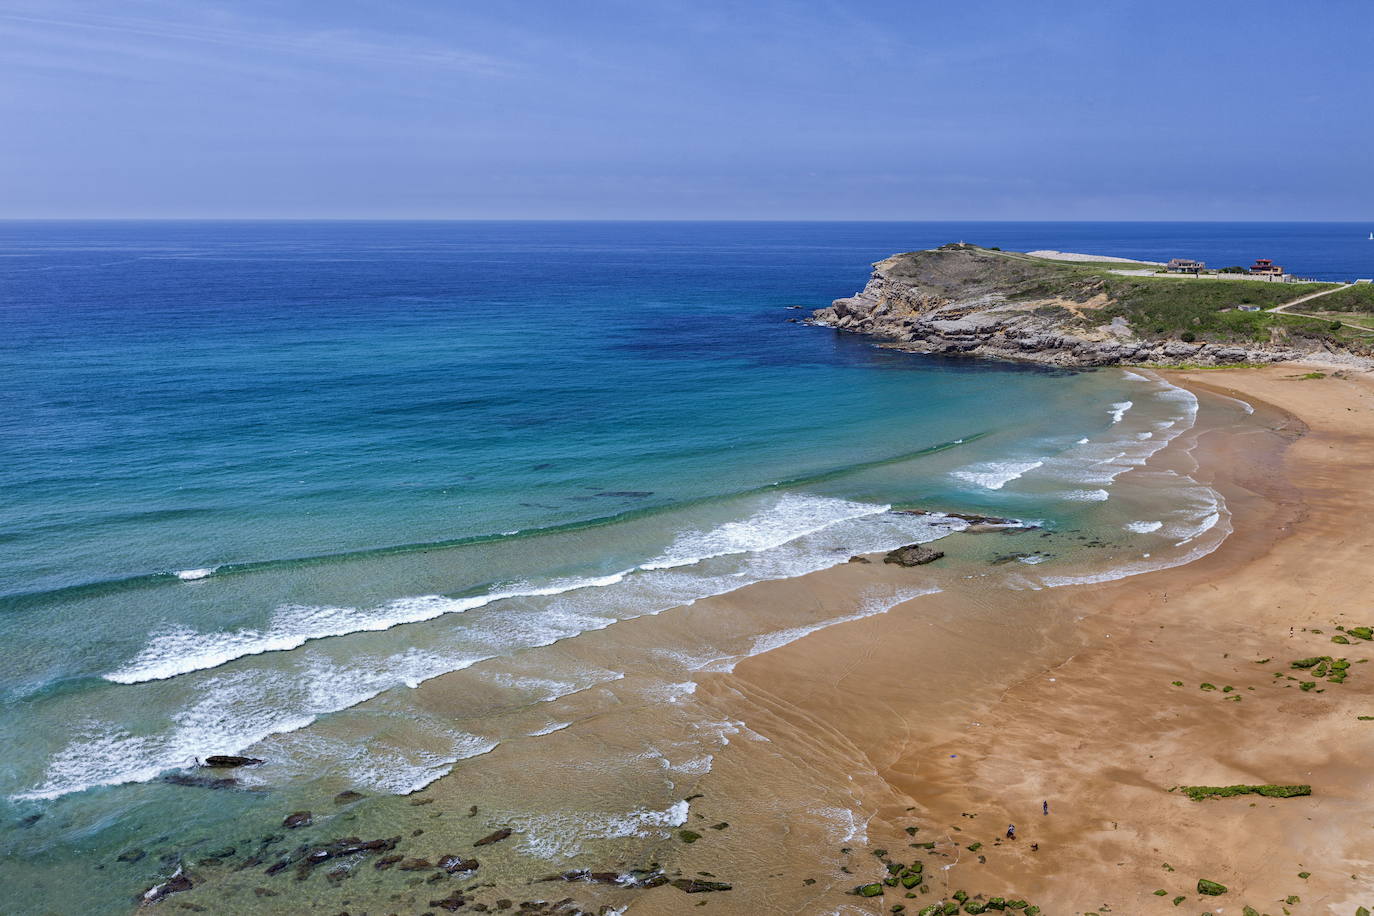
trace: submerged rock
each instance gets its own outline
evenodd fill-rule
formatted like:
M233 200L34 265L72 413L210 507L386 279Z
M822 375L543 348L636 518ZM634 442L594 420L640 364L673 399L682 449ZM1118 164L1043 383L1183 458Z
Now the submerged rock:
M252 757L232 755L212 755L205 758L201 765L208 768L228 768L258 765L265 762L261 759Z
M159 901L171 894L191 889L194 884L184 873L180 866L173 875L166 881L151 888L142 895L142 904L150 905Z
M445 855L438 859L438 867L451 874L462 872L468 872L476 870L481 864L475 859L465 859L457 855Z
M350 803L361 799L365 797L363 794L352 790L347 790L337 794L333 800L336 805L341 805Z
M308 826L312 823L313 819L310 811L306 810L291 813L284 818L282 826L289 829L293 829Z
M944 553L919 544L913 544L900 547L887 553L884 558L884 563L908 567L927 564L944 557Z
M429 900L429 906L435 907L449 911L456 911L462 908L467 902L461 890L455 890L449 897L439 900Z
M715 892L732 890L732 885L722 882L697 880L684 878L671 881L672 886L687 893Z
M509 837L512 833L511 829L507 828L501 828L486 836L474 842L473 845L479 847L493 844Z
M235 788L239 786L239 781L232 777L223 777L219 778L203 776L197 776L185 773L170 773L162 777L163 782L175 785L213 789L224 789Z

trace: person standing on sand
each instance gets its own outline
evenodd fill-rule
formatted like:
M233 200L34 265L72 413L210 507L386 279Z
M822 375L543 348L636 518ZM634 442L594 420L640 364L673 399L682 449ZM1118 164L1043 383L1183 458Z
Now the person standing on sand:
M1006 838L1012 840L1016 840L1016 829L1014 824L1009 824L1006 833Z
M1049 808L1047 799L1046 801L1042 801L1042 811L1043 815L1047 816L1049 812Z

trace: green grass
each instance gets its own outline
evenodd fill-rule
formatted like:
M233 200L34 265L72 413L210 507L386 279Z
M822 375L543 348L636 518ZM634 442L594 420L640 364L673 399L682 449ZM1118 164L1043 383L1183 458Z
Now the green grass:
M1313 311L1338 312L1374 313L1374 284L1357 284L1348 288L1321 297L1312 301ZM1301 304L1297 309L1302 309Z
M1275 315L1266 311L1245 312L1237 310L1239 305L1254 305L1263 310L1283 304L1301 296L1327 288L1330 284L1281 284L1257 281L1135 279L1112 275L1104 278L1105 291L1115 302L1101 311L1106 318L1124 317L1141 336L1175 337L1189 331L1200 339L1233 342L1268 342L1276 325L1284 331L1325 336L1330 333L1330 322L1296 316Z
M1275 798L1286 798L1311 795L1311 785L1234 785L1225 787L1209 786L1178 786L1170 791L1181 791L1194 801L1201 801L1208 798L1225 798L1251 794Z
M1072 318L1054 306L1043 306L1036 312L1070 325L1097 326L1122 317L1137 336L1149 340L1180 340L1184 342L1250 345L1293 344L1299 341L1323 341L1366 349L1371 341L1367 332L1335 324L1336 319L1272 313L1270 309L1312 293L1337 287L1331 283L1282 283L1259 279L1212 279L1178 275L1124 276L1113 271L1141 266L1112 260L1073 262L1034 258L1018 253L976 249L982 253L998 255L1022 266L1008 271L1007 298L1012 301L1062 300L1069 304L1108 300L1103 308L1084 310L1081 318ZM1368 311L1374 324L1374 285L1361 285L1314 300L1314 309L1335 298L1342 318L1348 310ZM1239 311L1241 305L1255 306L1258 311Z

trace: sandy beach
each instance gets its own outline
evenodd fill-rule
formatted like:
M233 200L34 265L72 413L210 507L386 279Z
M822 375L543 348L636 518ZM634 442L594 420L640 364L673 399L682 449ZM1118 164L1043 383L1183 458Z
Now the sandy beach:
M899 885L873 900L761 897L756 904L769 912L884 911L901 904L911 913L960 889L974 899L1025 899L1051 913L1241 912L1352 913L1374 899L1369 837L1374 821L1367 767L1374 726L1374 684L1363 667L1374 645L1357 637L1333 645L1338 629L1374 623L1365 570L1373 539L1367 525L1374 387L1367 376L1304 378L1308 368L1283 365L1263 369L1175 374L1174 380L1205 397L1240 397L1257 408L1247 432L1200 436L1197 476L1226 494L1236 531L1214 554L1184 567L1098 585L1032 592L1015 608L979 606L967 591L924 599L920 616L892 613L831 628L739 665L731 688L822 742L843 742L853 755L852 785L874 818L848 854L835 851L857 885L885 878L884 862L924 862L924 892L909 900ZM1310 798L1239 797L1192 801L1171 786L1310 783ZM1299 686L1314 679L1290 662L1324 654L1351 660L1349 681ZM931 633L932 600L968 601L958 628ZM1198 895L1198 879L1218 882L1229 890L1218 898Z

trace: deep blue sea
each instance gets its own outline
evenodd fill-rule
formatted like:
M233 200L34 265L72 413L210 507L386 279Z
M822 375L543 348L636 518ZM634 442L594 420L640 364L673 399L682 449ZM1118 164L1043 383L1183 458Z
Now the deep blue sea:
M323 734L348 710L431 678L758 581L820 569L852 554L948 534L930 517L892 514L893 506L988 512L1069 528L1184 542L1217 525L1217 507L1195 489L1151 502L1111 490L1117 475L1191 422L1193 406L1167 385L1117 370L1087 373L913 356L792 320L862 287L876 259L959 240L1020 250L1047 248L1155 260L1195 256L1220 267L1269 256L1297 274L1330 280L1374 276L1369 227L1351 224L981 223L6 222L0 223L0 723L0 816L15 877L52 894L75 851L102 857L156 831L142 815L177 791L190 820L238 817L257 801L187 793L153 780L204 755L274 749L278 783L328 777L375 792L409 792L503 739L468 723L437 751L378 770L298 737ZM549 660L540 670L555 683L583 684ZM14 912L41 912L35 895Z

